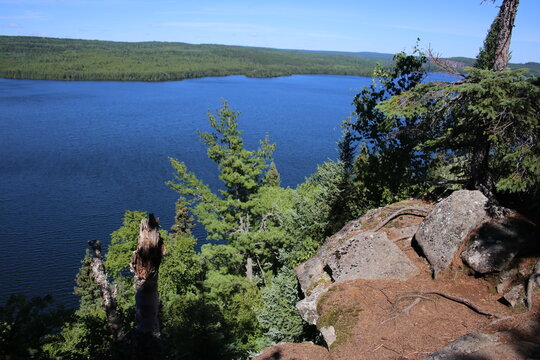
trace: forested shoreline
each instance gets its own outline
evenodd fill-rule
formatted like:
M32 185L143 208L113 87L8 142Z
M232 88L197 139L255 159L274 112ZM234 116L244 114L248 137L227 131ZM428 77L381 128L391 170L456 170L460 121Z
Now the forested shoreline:
M371 76L374 66L380 61L336 54L323 54L265 48L217 45L194 45L183 43L153 42L140 42L136 43L48 38L0 36L0 77L15 79L27 79L97 81L164 81L181 80L193 78L238 75L263 78L301 74L317 74Z
M87 81L171 81L205 77L215 77L235 75L263 78L306 74L313 75L338 75L371 76L377 64L387 67L391 65L389 54L294 50L206 44L198 45L176 42L121 42L17 36L0 36L0 77L12 79ZM529 62L525 64L509 64L511 69L526 68L531 76L540 76L540 63ZM450 59L460 65L459 70L474 63L474 59L463 58ZM423 65L426 71L446 71L429 62Z
M76 277L75 294L80 297L79 308L68 313L51 307L50 297L30 299L13 295L0 310L0 356L11 359L247 359L273 343L310 341L324 344L319 333L299 316L296 305L300 298L295 269L313 256L324 242L349 222L373 209L412 198L439 199L457 189L480 190L489 201L485 210L495 219L515 208L537 225L540 214L540 80L526 76L526 71L508 69L509 43L519 0L504 0L475 62L457 82L424 82L428 57L416 48L413 54L398 53L389 68L378 67L371 85L361 89L353 98L354 114L342 123L343 135L338 145L339 161L325 161L306 181L295 188L284 187L273 155L276 146L267 135L254 150L246 148L238 119L241 114L224 101L221 108L207 114L211 131L197 131L209 159L215 164L222 186L215 191L182 161L169 157L175 176L166 184L177 193L175 223L169 231L161 228L153 215L140 211L126 211L121 228L112 233L110 244L103 256L97 242L92 241ZM263 49L261 54L245 49L245 64L266 60L269 67L283 55L279 50ZM152 305L139 299L140 279L153 281ZM208 242L198 252L192 230L196 221L205 228ZM144 55L145 43L125 45L125 63L135 66L132 56L140 45ZM142 313L153 305L152 330L144 332ZM210 59L221 51L228 55L229 47L208 45ZM154 252L142 246L151 242L142 235L150 227L153 234ZM93 42L96 48L109 49L113 57L121 55L107 43ZM70 52L52 39L49 46L60 46L58 56L70 57ZM145 274L143 256L150 254L154 263ZM217 64L227 72L237 65L232 61ZM475 310L469 301L443 296ZM184 44L185 50L204 57L197 49ZM99 58L88 55L87 61L99 64ZM43 52L37 42L34 59ZM138 350L152 349L150 358ZM20 63L35 64L21 55ZM71 54L74 59L85 51L81 49ZM331 270L323 281L333 282ZM279 67L267 76L279 76ZM171 48L169 55L175 57L174 44ZM380 290L390 305L395 304ZM332 66L321 59L319 65ZM59 59L51 59L45 69Z

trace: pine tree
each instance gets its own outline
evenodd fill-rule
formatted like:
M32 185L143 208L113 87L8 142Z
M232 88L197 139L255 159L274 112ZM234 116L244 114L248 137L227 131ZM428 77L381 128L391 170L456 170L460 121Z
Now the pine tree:
M265 175L263 180L263 184L266 186L279 187L281 183L280 174L277 169L275 162L272 161Z
M175 224L171 227L172 233L179 235L191 235L191 230L194 226L194 219L190 216L188 207L187 206L188 203L185 197L180 197L177 201L176 205Z

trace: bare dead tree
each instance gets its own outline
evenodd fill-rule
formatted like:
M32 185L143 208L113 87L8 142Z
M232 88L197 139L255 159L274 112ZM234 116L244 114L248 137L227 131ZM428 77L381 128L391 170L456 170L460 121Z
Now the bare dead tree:
M107 316L107 325L113 337L113 340L120 354L121 358L125 359L129 359L129 346L123 321L119 311L117 309L116 292L116 288L110 285L103 261L101 245L100 241L95 240L88 243L92 250L92 259L90 265L93 279L99 288L102 299L102 304Z
M158 315L159 311L158 276L159 268L162 258L165 253L165 247L159 233L159 223L153 214L149 214L149 218L141 220L139 237L137 249L133 253L130 269L134 275L136 310L136 328L134 354L134 359L146 359L151 360L160 358L160 328Z

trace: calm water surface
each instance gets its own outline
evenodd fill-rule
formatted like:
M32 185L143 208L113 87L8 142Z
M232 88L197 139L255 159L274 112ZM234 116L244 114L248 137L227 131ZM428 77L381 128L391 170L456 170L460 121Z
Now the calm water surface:
M74 279L89 240L99 239L108 244L110 233L119 227L125 210L142 210L157 213L165 229L171 227L177 194L163 184L172 178L173 171L168 161L169 156L185 162L192 171L214 188L219 186L216 166L206 158L206 151L195 132L209 130L206 113L219 108L222 98L241 113L239 120L247 148L254 149L267 133L277 145L275 160L282 177L282 185L294 187L316 170L316 166L326 160L337 158L336 143L341 134L339 124L350 115L352 98L361 87L370 84L370 78L346 76L294 76L282 78L257 79L235 76L160 83L23 81L0 79L0 251L2 258L0 265L0 305L12 293L19 292L30 296L52 294L56 299L72 306L77 300L72 294Z

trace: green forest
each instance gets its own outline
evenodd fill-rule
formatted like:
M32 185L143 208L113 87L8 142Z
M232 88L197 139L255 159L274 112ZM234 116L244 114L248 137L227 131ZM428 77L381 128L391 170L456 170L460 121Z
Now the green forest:
M172 42L143 42L137 43L13 36L0 36L0 77L14 79L25 79L99 81L168 81L194 78L239 75L258 78L285 76L296 74L317 74L371 76L376 65L390 66L392 56L388 54L287 50L264 48L217 45L196 45ZM529 68L529 75L540 76L540 63L528 63L526 64L510 64L511 68ZM424 66L427 71L445 71L428 61ZM461 58L451 58L461 64L472 65L475 59Z
M184 43L150 42L135 43L27 37L0 36L0 77L16 79L75 80L161 81L176 80L214 76L243 75L251 77L272 77L299 74L325 74L370 76L377 60L360 58L338 54L314 53L276 49L218 45L193 45Z
M178 193L174 227L159 230L161 253L156 289L159 296L159 334L148 334L155 359L246 359L267 346L281 342L322 341L316 330L301 319L295 307L299 297L297 280L292 269L315 254L319 246L346 223L373 208L414 197L433 198L454 189L479 189L490 198L493 212L503 206L518 209L538 222L540 197L540 81L523 70L508 69L508 52L500 51L502 44L510 40L498 36L500 26L492 26L476 60L459 81L424 83L426 56L420 51L394 55L392 66L376 68L372 85L363 89L352 99L354 110L352 118L342 123L343 135L338 145L339 160L322 163L315 173L294 189L281 187L279 168L272 157L276 146L269 138L261 139L258 149L246 149L242 137L240 113L224 101L221 107L208 115L211 131L197 133L222 180L221 190L214 192L180 161L169 159L175 176L166 184ZM80 298L78 309L71 311L56 307L49 297L28 299L14 294L0 310L0 357L7 359L120 359L137 358L129 344L141 344L135 297L137 280L129 261L137 250L141 220L152 222L153 216L141 211L126 211L122 226L113 232L101 266L107 275L108 298L94 275L102 257L95 241L82 262L76 280L75 294ZM192 230L196 220L206 229L208 242L198 252ZM144 44L126 44L124 49L131 60L140 45L140 53L148 55ZM110 43L94 42L94 46L102 51L107 48L118 57L118 64L124 59ZM171 52L188 50L191 46L160 44ZM262 54L245 48L247 64ZM225 47L209 46L204 54L229 50ZM62 46L64 40L51 40L47 47ZM284 53L271 50L260 50L278 58ZM41 57L42 51L37 40L35 60ZM88 61L98 61L99 56L89 57ZM44 62L44 68L55 69Z

